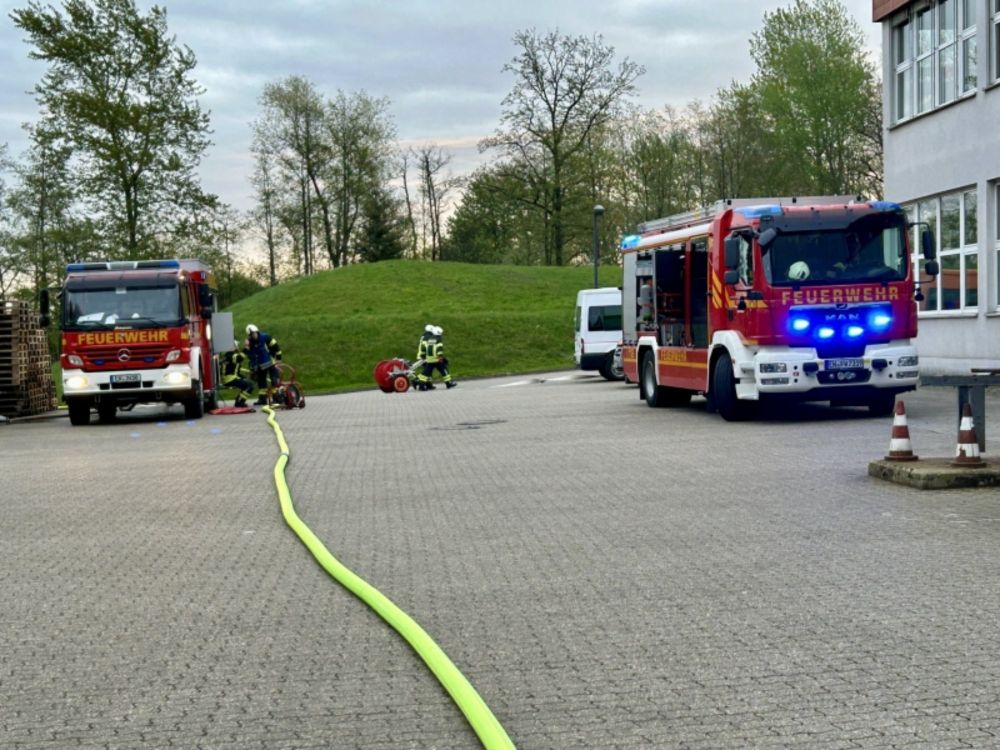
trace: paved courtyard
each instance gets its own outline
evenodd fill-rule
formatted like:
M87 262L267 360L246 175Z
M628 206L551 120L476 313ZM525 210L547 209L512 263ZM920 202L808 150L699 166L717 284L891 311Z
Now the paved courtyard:
M872 419L862 410L813 406L754 422L730 424L700 407L650 410L632 387L570 372L465 382L455 390L386 395L376 391L308 398L306 409L277 414L292 456L286 473L297 512L336 557L418 621L471 681L519 749L708 748L997 748L1000 737L1000 492L989 490L920 491L867 477L867 463L888 451L891 419ZM262 413L188 421L175 409L137 409L114 424L72 428L64 417L0 427L0 748L444 749L479 747L477 737L426 667L399 636L320 568L282 520L271 472L280 451ZM905 397L914 450L922 456L949 456L955 449L957 422L952 391L926 389ZM987 456L1000 454L1000 398L989 392Z

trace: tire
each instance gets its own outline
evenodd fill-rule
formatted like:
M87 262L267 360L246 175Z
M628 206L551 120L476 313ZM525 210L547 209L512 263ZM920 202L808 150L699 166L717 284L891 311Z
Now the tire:
M195 381L195 395L184 401L185 417L188 419L200 419L204 416L205 404L205 396L201 380Z
M751 409L747 404L738 400L735 390L735 379L733 374L732 361L729 353L723 353L718 359L712 372L712 400L717 411L726 421L742 421L748 418Z
M87 426L90 422L90 404L88 399L67 399L67 404L69 413L70 423L75 426Z
M657 385L655 375L656 369L654 352L650 351L644 356L642 370L640 376L640 388L642 396L650 407L657 408L669 408L682 407L689 404L692 396L691 392L683 389Z
M410 386L410 382L408 377L404 375L397 375L392 384L393 388L390 392L394 391L398 393L406 392Z
M304 406L304 400L298 387L294 384L290 384L286 387L285 398L286 407L290 409Z
M868 400L867 405L870 416L875 417L886 417L893 413L895 409L896 393L877 393Z
M97 406L99 422L106 424L114 422L117 410L117 405L114 401L108 400L109 401L102 400Z
M607 380L612 381L621 381L625 378L623 368L614 366L614 352L608 354L606 359L599 369L600 374Z
M216 410L219 406L219 396L218 387L206 392L206 396L205 411L210 412Z

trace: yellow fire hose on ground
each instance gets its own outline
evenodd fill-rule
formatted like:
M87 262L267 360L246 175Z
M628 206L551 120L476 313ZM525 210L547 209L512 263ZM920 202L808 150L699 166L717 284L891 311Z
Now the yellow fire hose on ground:
M290 459L290 452L281 430L270 407L263 407L268 422L274 430L281 453L274 468L274 477L284 519L309 550L320 565L337 581L366 604L403 637L423 660L463 713L486 750L514 750L514 745L503 728L477 692L444 652L416 622L379 591L348 569L334 557L295 512L284 474L285 467Z

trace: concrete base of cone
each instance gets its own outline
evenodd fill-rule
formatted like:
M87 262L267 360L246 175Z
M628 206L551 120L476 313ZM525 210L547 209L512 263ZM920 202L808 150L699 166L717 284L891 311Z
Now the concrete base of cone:
M870 476L921 489L941 489L1000 486L1000 459L984 459L985 466L978 468L952 466L953 458L924 458L917 462L901 462L882 459L869 462L868 472Z

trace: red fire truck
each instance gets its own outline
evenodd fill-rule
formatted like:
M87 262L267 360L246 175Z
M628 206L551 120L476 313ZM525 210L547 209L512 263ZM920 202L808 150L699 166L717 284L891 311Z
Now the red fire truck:
M182 403L188 419L200 418L217 404L217 370L212 350L211 318L215 307L215 278L209 268L199 260L161 260L153 261L93 262L69 264L61 296L60 317L63 396L73 425L88 425L93 407L102 422L112 421L118 409L130 410L135 404L149 402ZM48 318L48 299L42 296L42 319Z
M746 419L757 403L829 400L832 404L867 405L872 414L886 415L892 411L896 394L916 388L919 372L916 346L918 287L911 262L911 225L900 205L882 201L867 202L848 196L718 201L714 206L645 223L623 241L623 365L627 380L639 383L640 397L653 407L686 405L694 394L705 394L710 406L728 420ZM926 228L920 233L926 273L938 273L933 236Z

